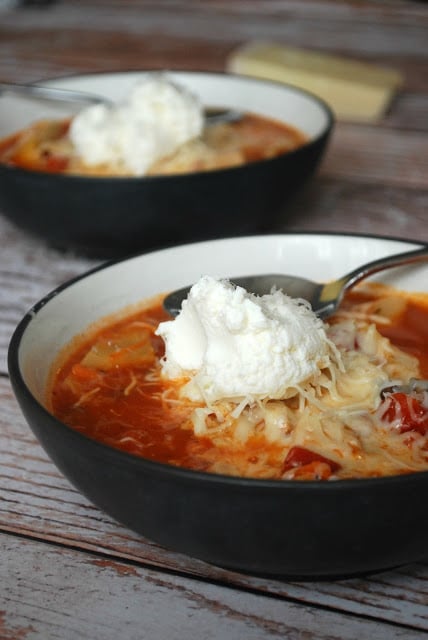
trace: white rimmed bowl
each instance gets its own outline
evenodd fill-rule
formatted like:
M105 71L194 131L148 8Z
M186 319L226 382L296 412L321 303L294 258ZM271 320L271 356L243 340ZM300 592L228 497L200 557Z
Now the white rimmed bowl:
M372 572L423 559L427 556L428 512L423 497L428 489L428 472L392 477L324 482L275 481L235 478L186 470L136 457L90 440L57 420L45 409L45 387L50 368L59 351L90 324L144 298L194 282L203 274L230 276L275 272L284 272L322 280L333 279L371 259L415 248L416 244L392 239L347 235L291 234L234 238L197 243L144 254L101 267L53 291L25 315L14 333L9 350L9 370L14 391L29 425L54 462L70 481L97 506L135 531L167 547L218 565L249 572L307 578L333 578ZM427 264L390 269L376 278L404 289L428 292Z
M150 248L203 239L267 231L280 215L287 216L287 203L315 171L323 154L333 126L333 118L329 107L313 95L290 86L250 78L218 73L173 71L168 74L172 79L188 88L200 97L205 106L234 108L277 119L300 129L308 135L307 143L294 151L271 159L246 164L240 167L181 175L135 178L86 177L41 173L0 164L0 211L17 225L55 247L93 256L115 257ZM71 105L0 95L0 139L40 118L63 118L71 115ZM51 80L42 84L61 88L83 90L117 100L124 97L135 83L145 72L128 72L89 74Z

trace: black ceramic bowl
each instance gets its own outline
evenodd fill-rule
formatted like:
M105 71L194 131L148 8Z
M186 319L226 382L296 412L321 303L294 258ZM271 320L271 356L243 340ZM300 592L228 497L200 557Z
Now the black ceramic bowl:
M194 92L206 106L235 108L274 118L297 127L308 135L308 143L293 152L265 161L249 163L241 167L183 175L136 178L99 178L47 174L0 165L0 211L17 225L57 248L100 257L115 257L150 248L183 242L266 231L276 221L279 214L287 215L286 203L314 172L321 158L332 128L333 121L330 109L315 97L296 88L244 77L202 72L170 72L171 77ZM71 107L4 95L0 99L0 138L10 134L28 124L42 118L68 117ZM114 99L123 98L142 74L137 72L93 74L59 79L44 84L64 88L84 90Z
M193 282L203 274L227 276L282 272L326 280L340 275L371 259L412 248L411 244L394 240L353 236L292 234L248 237L209 241L152 252L104 266L54 291L28 312L15 331L9 350L9 367L12 385L26 419L40 442L65 476L95 504L121 523L164 546L214 564L248 572L282 575L303 578L347 576L375 571L418 560L427 556L428 512L424 498L428 490L428 472L393 477L325 482L273 481L237 478L191 471L150 461L112 449L87 438L61 423L44 408L45 383L50 367L59 350L73 337L93 322L140 300ZM388 270L381 280L409 290L428 291L427 265Z

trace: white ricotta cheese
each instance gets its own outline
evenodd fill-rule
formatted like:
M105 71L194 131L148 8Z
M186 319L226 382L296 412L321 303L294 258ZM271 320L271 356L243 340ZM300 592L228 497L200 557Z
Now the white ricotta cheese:
M183 303L181 313L173 320L161 323L156 331L165 341L165 355L162 365L162 374L168 379L189 378L190 382L183 388L183 395L193 400L211 403L219 400L248 401L285 398L288 390L319 374L320 370L330 365L331 344L327 337L323 323L302 300L293 299L278 290L260 297L249 293L241 287L236 287L227 281L204 276L192 287L188 297Z
M72 121L70 129L70 138L78 154L87 165L112 164L121 166L134 175L144 175L154 162L174 152L183 144L201 134L204 123L203 108L198 98L185 88L171 81L164 73L153 73L142 79L123 102L115 106L92 105L79 112Z

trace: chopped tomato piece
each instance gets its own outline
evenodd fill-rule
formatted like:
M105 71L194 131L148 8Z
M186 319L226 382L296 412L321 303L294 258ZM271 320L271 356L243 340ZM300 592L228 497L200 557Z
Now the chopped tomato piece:
M293 477L304 479L328 479L332 473L334 473L340 469L340 464L318 453L303 447L297 446L293 446L289 451L284 462L283 471L284 472L294 469L296 470Z
M45 164L44 169L49 172L55 173L59 173L63 171L67 168L69 163L69 159L65 157L52 155L45 159Z
M395 426L400 433L404 433L408 431L416 431L423 435L428 434L428 409L423 406L415 397L401 392L387 394L382 404L386 409L382 412L381 410L381 419L392 423L396 423Z
M86 380L91 380L97 377L97 371L94 369L83 365L79 363L73 364L72 371L73 375L83 381Z

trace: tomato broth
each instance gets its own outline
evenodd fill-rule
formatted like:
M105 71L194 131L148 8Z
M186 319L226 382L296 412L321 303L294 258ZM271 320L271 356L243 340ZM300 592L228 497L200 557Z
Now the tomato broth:
M375 394L375 405L367 409L353 410L346 416L347 405L342 402L337 410L329 405L324 416L314 404L303 409L309 413L305 423L311 425L311 420L321 427L322 438L295 436L304 418L289 418L300 411L297 396L287 400L248 408L245 420L246 435L242 437L242 427L228 420L220 422L215 417L216 408L206 410L203 434L193 427L192 416L199 405L179 396L183 381L164 380L160 373L160 360L164 353L163 341L153 333L160 322L169 318L160 303L89 334L55 370L49 392L48 403L50 409L61 421L89 437L126 452L152 460L202 471L263 478L307 480L323 480L398 474L428 469L428 408L424 394L401 397L397 394ZM405 371L407 376L428 377L428 296L402 294L388 287L367 285L347 295L338 313L327 321L334 333L335 328L357 326L355 346L366 340L370 325L376 325L376 345L384 345L388 354L395 348L388 372ZM285 417L279 435L267 438L264 428L273 412ZM336 435L325 439L325 432L334 426ZM370 355L371 362L377 363L377 355Z

